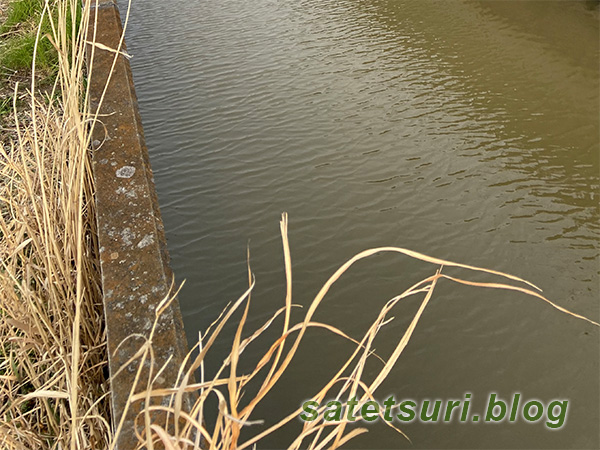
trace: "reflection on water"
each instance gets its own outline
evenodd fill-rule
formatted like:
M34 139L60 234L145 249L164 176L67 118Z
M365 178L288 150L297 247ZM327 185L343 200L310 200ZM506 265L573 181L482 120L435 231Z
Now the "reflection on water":
M253 325L282 304L284 288L278 222L280 212L289 211L296 302L305 305L336 267L361 249L379 245L398 245L441 257L517 273L544 288L550 299L587 316L598 318L599 57L597 8L587 2L518 2L350 0L329 1L219 0L166 2L150 0L135 4L127 39L175 273L188 280L180 296L190 340L245 288L245 251L249 239L257 281ZM529 298L498 292L489 293L444 284L381 395L415 398L461 398L467 390L481 401L491 390L507 398L514 391L545 400L564 398L571 400L567 426L551 434L540 424L460 425L408 425L404 428L418 448L599 448L598 332ZM427 267L387 255L361 264L334 288L319 315L357 338L382 303L428 272ZM269 422L291 410L314 389L350 347L326 335L314 333L282 388L258 413ZM410 446L387 428L377 425L354 445L363 448L393 448ZM377 350L384 354L394 345L416 304L398 306L399 323L389 325ZM284 431L265 445L280 448L290 440ZM259 349L247 349L248 359L259 354Z

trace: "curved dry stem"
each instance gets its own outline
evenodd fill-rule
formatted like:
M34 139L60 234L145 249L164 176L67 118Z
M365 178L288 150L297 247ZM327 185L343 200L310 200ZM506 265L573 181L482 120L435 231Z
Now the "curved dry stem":
M210 449L232 449L241 450L254 446L267 436L297 418L303 408L296 408L277 422L244 441L240 442L242 428L258 422L251 415L260 402L274 387L291 362L307 330L314 327L322 328L353 343L354 348L350 355L319 391L311 399L320 403L327 397L349 400L357 397L360 404L373 399L374 394L389 374L408 344L425 310L430 303L439 280L444 279L466 285L520 292L543 300L561 312L597 325L594 321L569 311L543 297L536 286L516 276L493 270L442 260L399 247L382 247L366 250L356 255L338 268L322 287L309 306L303 318L295 324L291 323L292 294L291 287L291 260L287 235L287 215L283 214L281 225L287 288L284 306L275 312L269 319L246 338L242 338L243 330L249 316L249 303L254 281L249 268L249 288L238 300L229 305L211 326L209 338L198 342L199 354L188 371L172 389L153 389L149 386L145 399L171 396L167 406L160 406L184 424L177 424L175 437L164 433L171 428L167 424L150 424L145 427L155 434L146 436L146 443L156 439L185 447L193 443L197 446L201 435ZM361 339L354 339L336 327L312 320L313 316L334 283L356 262L382 252L396 253L436 265L436 273L418 282L384 304ZM333 423L324 421L322 414L325 408L320 406L318 420L304 424L302 431L290 444L291 449L305 447L313 450L324 448L339 448L354 437L367 431L363 428L347 430L348 420ZM420 306L390 355L384 358L374 353L374 345L381 328L395 319L389 316L394 307L402 300L415 295L423 295ZM231 351L213 378L205 382L203 370L201 383L189 383L192 372L203 365L204 359L232 315L245 302L244 310L236 329ZM242 352L278 318L283 315L283 328L248 374L237 373ZM443 274L441 270L445 265L488 274L527 285L526 287L505 283L472 281ZM203 422L207 396L217 395L218 405L216 424L210 431ZM256 394L241 407L243 389L268 366L267 370ZM198 398L191 411L179 411L182 402L172 400L191 390L198 391ZM366 380L364 374L365 365L371 356L377 357L383 365L371 380ZM405 438L409 439L400 429L385 422ZM285 351L286 344L294 335L293 341L289 349ZM228 376L222 376L226 367L230 367ZM144 398L142 394L137 394L131 400ZM227 395L221 392L221 388L226 388Z

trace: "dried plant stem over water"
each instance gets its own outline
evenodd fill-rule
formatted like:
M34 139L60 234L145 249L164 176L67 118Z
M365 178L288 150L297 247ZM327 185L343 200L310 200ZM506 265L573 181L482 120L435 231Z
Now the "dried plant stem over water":
M131 402L144 400L146 405L151 405L150 399L162 398L161 406L148 406L140 413L139 421L146 424L143 434L139 436L140 444L150 448L159 441L167 448L198 448L202 437L205 447L212 449L251 449L265 437L298 417L303 409L291 406L289 415L250 438L241 439L242 427L260 423L252 419L252 414L259 402L270 392L289 366L308 328L320 327L354 343L356 348L339 369L312 399L321 404L325 398L346 402L356 396L359 400L357 408L370 399L388 375L406 347L424 311L431 299L437 283L442 279L472 286L518 291L543 300L560 311L598 326L596 322L568 311L543 297L536 286L515 276L496 271L445 261L401 248L393 247L375 248L361 252L342 265L323 286L310 305L302 321L292 325L289 320L292 304L292 279L290 251L287 234L287 215L283 214L281 222L287 289L284 305L262 326L243 339L244 326L248 317L251 292L255 284L249 268L249 287L243 295L230 305L202 336L197 345L198 356L191 358L188 370L181 369L181 378L172 389L151 389L131 396ZM432 275L420 281L384 305L371 325L360 340L354 340L338 329L327 324L313 321L313 316L333 284L357 261L382 252L399 253L437 266ZM384 365L372 380L365 379L364 369L369 357L382 358L374 353L374 343L381 328L392 319L388 315L398 302L413 295L422 296L420 307L391 354L381 360ZM365 427L347 427L350 422L344 419L339 422L324 422L322 414L317 420L305 423L301 432L289 445L290 449L307 448L311 449L338 448L356 436L367 431ZM204 361L207 353L215 343L234 312L243 306L243 313L234 336L232 349L212 380L204 380ZM237 373L242 352L270 326L276 318L283 315L283 328L280 335L272 344L249 373ZM441 271L445 265L485 273L508 280L504 283L490 282L475 282L446 275ZM206 402L211 394L218 399L217 423L210 430L204 422ZM192 411L183 411L180 406L183 392L194 391L199 395ZM242 403L242 394L249 384L258 380L261 387L253 397ZM151 359L151 338L142 347L140 354L142 360ZM158 424L152 419L158 410L166 414L166 421ZM193 372L200 368L200 380L196 384L191 382ZM401 430L384 420L385 424L393 428L403 437L409 439Z

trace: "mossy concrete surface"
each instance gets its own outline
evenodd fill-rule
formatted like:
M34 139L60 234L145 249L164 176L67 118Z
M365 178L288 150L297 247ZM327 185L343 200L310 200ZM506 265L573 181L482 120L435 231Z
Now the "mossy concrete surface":
M124 339L133 334L149 336L158 304L169 294L172 278L164 233L134 88L130 66L126 58L120 54L113 70L99 113L99 121L93 129L93 157L101 267L111 379L112 406L115 423L122 417L138 365L132 364L115 376L142 345L141 339ZM155 374L170 359L169 363L155 384L156 387L172 387L175 383L178 369L188 351L178 302L175 300L160 318L153 340L155 361L152 369ZM87 47L92 113L96 110L110 74L115 54L101 46ZM87 38L92 41L95 30L97 42L109 48L117 48L123 31L118 9L115 3L104 0L99 3L97 30L91 23ZM137 443L132 422L140 407L137 403L127 415L124 429L118 438L117 448L121 450L133 449ZM137 391L144 388L146 378L142 377L144 381Z

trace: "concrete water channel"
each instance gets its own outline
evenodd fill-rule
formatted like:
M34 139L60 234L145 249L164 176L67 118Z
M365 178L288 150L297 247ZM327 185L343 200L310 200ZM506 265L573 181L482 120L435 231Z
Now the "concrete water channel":
M283 280L277 219L282 211L289 211L295 296L294 301L305 305L323 282L346 258L370 246L399 245L439 257L515 273L541 286L553 301L592 318L598 317L599 62L597 1L445 1L381 0L298 1L238 0L172 1L148 0L134 3L127 39L131 62L175 275L187 281L179 297L186 334L191 343L246 286L245 250L249 239L256 282L250 326L258 324L282 303ZM597 448L599 419L598 334L535 301L498 292L484 293L445 285L381 393L411 398L461 398L467 390L479 401L492 390L507 398L516 391L539 399L570 398L568 425L556 432L525 423L427 425L416 422L405 427L416 448ZM419 265L382 256L362 266L332 292L320 316L357 338L375 309L424 273ZM307 339L288 378L256 414L271 424L315 390L348 349L343 343L317 333ZM101 201L128 200L131 183L144 180L144 158L132 162L126 158L99 166L113 183ZM134 228L133 219L124 217L120 232L105 228L105 241L134 250L150 231ZM356 448L411 446L377 423L368 435L355 441ZM385 353L403 331L415 305L409 302L398 306L398 322L387 327L379 351ZM278 449L291 439L282 431L263 445ZM220 364L228 346L224 342L207 363ZM247 358L257 358L261 350L247 349ZM160 255L160 244L142 248ZM133 135L140 132L136 117Z

